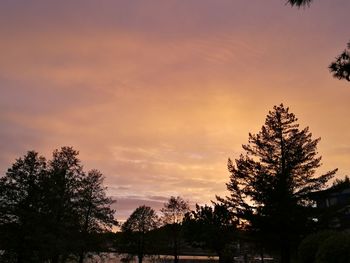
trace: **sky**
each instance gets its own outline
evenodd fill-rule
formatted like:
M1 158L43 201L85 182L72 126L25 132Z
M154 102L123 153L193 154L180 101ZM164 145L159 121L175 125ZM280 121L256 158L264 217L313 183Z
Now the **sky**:
M227 158L237 158L242 151L241 145L247 143L249 132L258 133L267 114L274 106L283 103L298 117L301 127L309 126L314 138L322 137L318 147L319 155L323 155L323 166L317 170L319 174L338 167L338 179L350 174L350 83L332 78L327 67L334 58L344 50L349 39L350 0L317 0L308 8L292 8L283 0L107 0L100 1L84 0L67 1L35 0L0 0L0 172L3 176L13 162L30 150L35 150L50 159L52 151L63 146L72 146L78 150L85 170L96 168L104 174L109 195L116 199L116 217L123 221L137 206L145 204L159 210L170 196L181 196L191 203L209 203L216 195L225 196L228 179Z

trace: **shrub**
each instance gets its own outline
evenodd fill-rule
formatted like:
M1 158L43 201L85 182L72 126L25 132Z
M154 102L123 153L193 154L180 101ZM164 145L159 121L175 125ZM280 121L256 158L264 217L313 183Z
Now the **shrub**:
M316 257L316 263L350 263L350 235L347 233L339 233L331 236L323 242L322 243L319 247Z
M301 263L314 263L316 259L316 255L318 251L321 244L326 240L333 235L335 235L335 232L331 231L322 231L307 236L307 237L303 239L299 246L298 251L298 262Z

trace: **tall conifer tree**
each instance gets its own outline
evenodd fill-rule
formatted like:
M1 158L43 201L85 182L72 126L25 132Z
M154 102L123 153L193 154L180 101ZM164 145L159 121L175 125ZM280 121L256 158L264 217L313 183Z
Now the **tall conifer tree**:
M281 246L281 263L290 262L290 249L292 244L312 221L312 202L309 198L309 193L323 188L327 182L336 173L337 169L330 171L323 175L317 176L316 169L321 166L321 157L317 156L317 145L321 138L313 139L308 127L300 129L294 114L282 104L273 108L267 116L265 123L258 134L249 134L248 144L242 146L245 153L233 162L229 158L228 165L230 180L227 185L230 195L226 200L236 211L238 216L247 223L250 228L266 236L274 237Z

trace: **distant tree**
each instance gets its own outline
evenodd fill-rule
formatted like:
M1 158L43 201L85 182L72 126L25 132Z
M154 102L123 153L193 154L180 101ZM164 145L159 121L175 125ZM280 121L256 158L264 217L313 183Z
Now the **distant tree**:
M189 210L189 203L179 196L175 197L171 196L167 203L165 203L163 209L162 207L161 211L163 214L163 221L167 224L181 224L182 221L185 215Z
M101 172L97 170L92 170L88 172L87 176L84 176L81 182L81 185L79 201L79 212L82 218L81 225L81 234L83 238L83 244L79 258L79 263L83 263L84 257L84 252L91 250L93 250L96 245L90 234L108 231L114 226L118 224L114 217L115 210L111 209L111 206L115 201L105 195L107 188L102 186L104 178Z
M181 225L184 217L186 213L190 211L188 202L182 198L178 196L177 197L171 196L167 203L166 202L161 210L163 214L163 219L162 217L163 222L166 226L166 228L169 232L169 238L171 239L174 259L174 263L178 263L179 241L181 229Z
M212 206L202 206L196 205L196 210L190 212L185 215L184 224L186 236L186 239L195 245L212 250L219 256L219 263L232 262L232 258L226 258L225 250L234 239L237 225L237 221L233 213L223 204L215 204Z
M157 228L159 224L159 220L157 215L155 211L150 207L144 205L139 207L133 212L122 226L122 231L125 237L124 242L126 242L126 249L129 253L137 255L139 263L142 263L145 253L147 244L147 233Z
M331 189L343 189L350 188L350 178L349 176L345 176L343 179L339 178L336 179L333 183L331 187Z
M333 177L337 169L320 176L315 175L316 170L321 164L321 157L317 157L317 145L321 138L313 139L308 127L300 130L295 115L281 104L270 111L263 126L258 134L249 134L248 144L242 146L245 153L235 160L235 164L229 159L228 168L231 175L227 188L231 194L226 199L226 203L230 205L239 217L249 223L250 229L276 236L277 242L281 247L281 263L290 263L290 249L293 241L306 230L305 228L312 223L311 216L313 211L312 202L309 198L309 192L323 188L328 180Z

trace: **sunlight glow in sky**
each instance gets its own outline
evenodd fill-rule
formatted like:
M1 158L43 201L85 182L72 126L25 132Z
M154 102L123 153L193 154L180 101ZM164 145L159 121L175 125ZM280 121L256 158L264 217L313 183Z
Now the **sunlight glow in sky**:
M315 0L310 8L291 8L282 0L218 0L160 0L140 1L118 0L36 1L2 0L0 4L0 147L0 170L3 175L15 159L34 149L49 158L54 149L67 145L80 151L80 157L86 169L97 168L105 175L109 193L117 199L117 219L123 219L139 205L146 204L158 209L172 195L180 195L191 202L207 203L218 195L225 195L228 173L226 167L228 157L235 158L240 154L242 144L247 143L249 132L255 133L259 131L269 110L275 105L282 103L290 107L299 119L302 127L309 126L315 138L320 136L319 153L324 157L320 173L333 168L339 168L338 176L350 175L350 85L345 81L334 80L326 67L345 47L349 40L350 0Z

